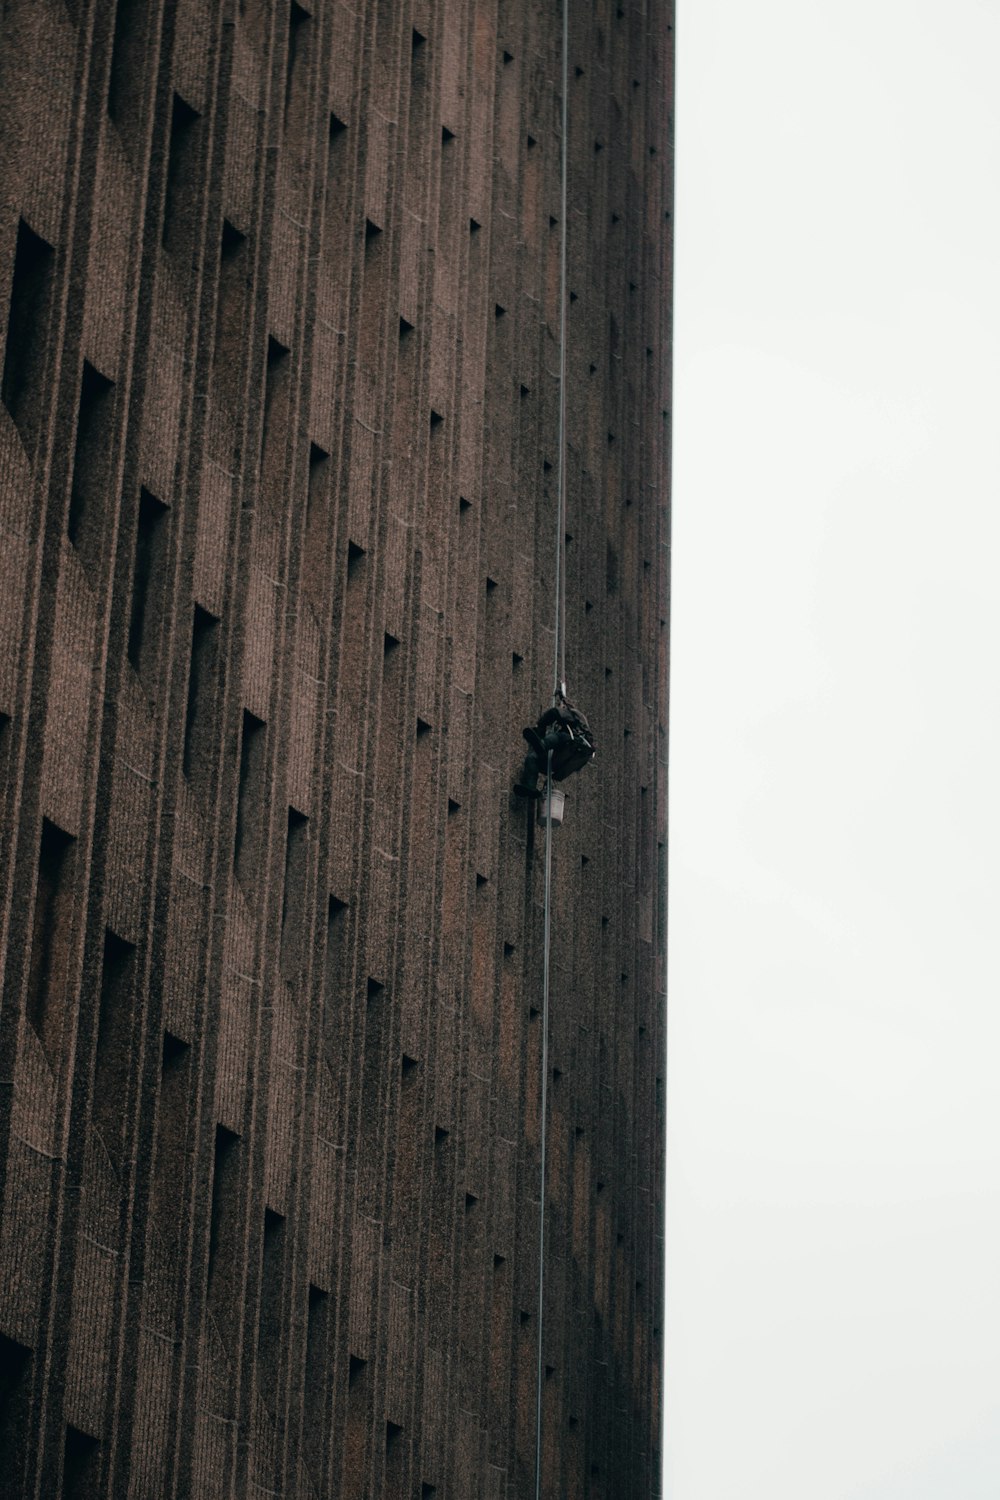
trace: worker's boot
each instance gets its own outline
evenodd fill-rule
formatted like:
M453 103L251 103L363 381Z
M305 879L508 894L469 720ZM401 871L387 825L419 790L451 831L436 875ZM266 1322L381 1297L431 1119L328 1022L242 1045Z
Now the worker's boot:
M540 771L537 753L533 750L526 756L519 780L514 787L514 794L522 798L537 799L543 795L538 786ZM526 738L529 731L525 731Z

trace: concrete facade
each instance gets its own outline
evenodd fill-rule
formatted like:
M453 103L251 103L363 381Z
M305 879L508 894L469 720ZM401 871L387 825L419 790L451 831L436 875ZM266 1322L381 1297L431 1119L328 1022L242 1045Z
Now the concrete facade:
M533 0L5 0L0 15L0 953L0 1488L12 1497L436 1497L517 1500L534 1494L543 834L511 789L523 752L520 732L550 700L558 447L560 3ZM567 640L569 693L595 727L597 761L568 784L567 822L555 837L542 1494L553 1498L658 1496L665 1048L666 719L673 31L669 0L572 0L569 91Z

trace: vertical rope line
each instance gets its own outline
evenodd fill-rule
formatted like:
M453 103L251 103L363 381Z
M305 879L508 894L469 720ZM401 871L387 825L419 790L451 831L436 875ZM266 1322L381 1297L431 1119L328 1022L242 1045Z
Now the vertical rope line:
M553 689L554 698L566 680L565 655L565 565L564 561L566 508L566 410L567 274L568 126L569 0L563 0L562 13L561 160L561 195L560 284L559 416L558 421L558 495L557 512Z
M542 1454L542 1415L544 1370L543 1359L546 1197L549 987L551 944L551 903L552 831L551 808L552 784L552 749L547 753L546 787L546 818L544 890L543 997L541 1022L542 1026L542 1046L540 1118L541 1161L540 1166L538 1305L537 1324L535 1497L541 1500Z
M561 157L560 187L561 207L560 273L559 283L560 317L557 527L556 537L553 702L565 686L565 571L566 453L567 242L569 0L562 0ZM543 1412L545 1249L547 1170L547 1121L549 1006L551 947L552 802L552 749L548 750L546 773L546 833L545 840L541 1095L540 1100L540 1165L536 1399L535 1498L541 1500Z

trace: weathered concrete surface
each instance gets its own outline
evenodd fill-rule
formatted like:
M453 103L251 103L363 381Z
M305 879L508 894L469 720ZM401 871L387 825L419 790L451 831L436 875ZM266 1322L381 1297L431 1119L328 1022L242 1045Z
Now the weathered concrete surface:
M0 958L0 1464L6 1494L50 1497L443 1496L510 1500L533 1493L543 843L510 791L523 749L519 733L550 697L558 402L559 7L555 0L309 0L9 0L0 19L0 788ZM662 1226L672 7L666 0L574 0L570 58L568 682L600 741L597 763L573 781L556 846L545 1413L545 1495L617 1499L657 1494Z

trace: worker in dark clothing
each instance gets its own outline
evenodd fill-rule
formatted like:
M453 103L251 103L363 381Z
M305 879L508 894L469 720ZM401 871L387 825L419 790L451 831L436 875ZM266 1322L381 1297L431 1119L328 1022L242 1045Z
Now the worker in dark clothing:
M563 693L558 691L554 705L542 713L535 727L527 727L522 731L529 748L519 780L514 789L516 795L527 798L539 798L544 794L538 785L539 778L546 776L549 752L552 753L551 768L553 781L561 781L588 764L595 754L596 744L585 716L569 704Z

